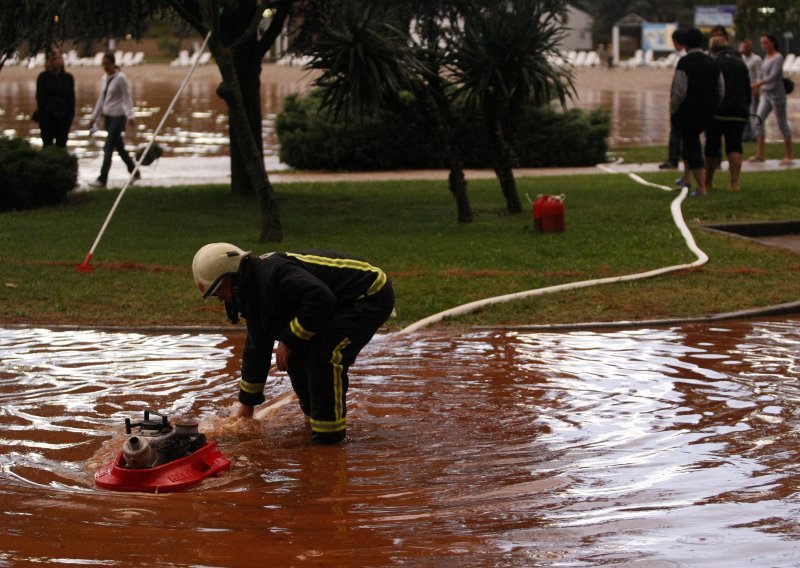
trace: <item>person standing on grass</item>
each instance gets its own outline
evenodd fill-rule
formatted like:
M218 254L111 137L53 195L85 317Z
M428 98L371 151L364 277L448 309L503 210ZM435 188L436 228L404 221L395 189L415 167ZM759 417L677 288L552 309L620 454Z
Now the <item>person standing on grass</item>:
M659 169L676 169L679 163L681 154L681 138L678 129L672 124L670 124L670 129L668 147L668 156L666 161L659 165ZM673 44L679 60L686 54L686 49L684 43L684 32L681 30L675 30L672 35Z
M761 98L757 111L758 119L755 130L757 147L756 154L748 160L752 162L765 162L765 121L774 108L779 129L784 137L785 155L779 164L787 166L793 164L793 157L791 131L787 119L787 95L784 87L783 76L784 57L778 50L778 39L771 35L763 35L760 39L761 46L765 53L760 78L752 84L753 89L759 89Z
M40 134L43 146L54 145L65 149L75 112L75 89L73 76L65 71L63 55L59 49L54 49L48 54L45 70L41 72L37 78L36 87L36 93L37 109L35 115L40 127Z
M700 136L709 126L724 94L724 84L721 71L717 62L702 51L703 33L697 28L691 28L685 32L684 38L687 54L679 60L671 86L670 109L673 124L680 132L682 144L682 157L684 161L687 177L690 171L697 183L697 189L692 195L696 197L706 195L704 160L700 140Z
M751 81L756 81L760 78L763 61L761 57L752 51L752 41L745 39L740 46L740 51L743 60L747 67ZM743 137L744 142L750 142L756 140L753 114L755 116L760 100L760 95L758 89L751 89L752 94L748 120L745 126Z
M706 133L705 158L705 180L707 188L711 188L715 170L720 167L722 152L722 138L725 142L725 149L729 164L730 186L731 191L739 191L739 181L742 164L742 141L745 125L748 121L751 98L751 82L747 67L739 53L728 45L727 34L718 34L710 39L709 50L720 66L724 81L724 97Z
M116 150L130 173L135 169L135 163L125 148L123 136L127 126L135 126L135 116L129 81L125 75L116 64L114 53L106 53L102 59L102 65L105 72L100 83L100 94L90 119L90 128L94 127L98 117L102 113L107 136L103 150L103 161L99 177L89 184L94 187L106 187L113 154ZM132 181L142 178L138 170Z
M224 303L229 322L237 323L241 314L247 321L247 336L244 348L237 417L252 418L255 406L265 401L263 390L269 372L274 343L278 342L275 356L277 369L288 373L301 408L312 430L311 444L336 444L346 439L346 395L349 385L348 370L358 355L393 312L394 294L390 280L384 271L368 262L331 251L271 252L259 257L228 243L211 243L201 248L193 259L192 268L195 284L206 300L213 295Z

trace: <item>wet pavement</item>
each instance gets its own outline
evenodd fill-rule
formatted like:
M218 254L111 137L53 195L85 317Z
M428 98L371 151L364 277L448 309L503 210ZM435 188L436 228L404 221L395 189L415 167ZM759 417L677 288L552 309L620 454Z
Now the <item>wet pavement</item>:
M163 158L151 165L142 167L142 180L139 185L168 186L202 184L230 184L230 159L226 156L196 156L192 157L173 157ZM449 171L445 170L404 170L361 172L323 172L293 171L275 158L266 158L265 163L272 183L353 181L416 180L447 180ZM560 176L565 175L593 175L613 173L652 173L661 171L656 163L612 163L588 167L542 168L515 168L514 173L520 177ZM87 184L96 177L101 165L101 157L79 159L79 186L83 189L88 189ZM762 163L744 163L743 172L779 171L800 168L800 158L791 166L781 166L778 160L768 160ZM129 178L121 159L115 156L109 180L109 187L122 187ZM494 179L495 173L490 169L466 170L466 179ZM723 162L723 169L727 171L727 162Z

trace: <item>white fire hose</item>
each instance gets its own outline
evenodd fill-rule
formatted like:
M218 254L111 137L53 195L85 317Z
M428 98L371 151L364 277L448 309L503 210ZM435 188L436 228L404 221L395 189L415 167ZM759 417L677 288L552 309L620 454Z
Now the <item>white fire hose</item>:
M698 259L691 263L671 266L633 274L575 282L536 289L478 300L449 309L427 317L412 324L396 333L402 334L411 333L449 317L454 317L470 313L486 306L518 300L535 296L605 284L643 279L700 266L708 262L708 257L696 244L683 218L681 205L688 193L688 188L684 187L672 202L670 207L673 219L689 248ZM667 191L673 191L673 188L649 182L630 172L629 177L639 184Z

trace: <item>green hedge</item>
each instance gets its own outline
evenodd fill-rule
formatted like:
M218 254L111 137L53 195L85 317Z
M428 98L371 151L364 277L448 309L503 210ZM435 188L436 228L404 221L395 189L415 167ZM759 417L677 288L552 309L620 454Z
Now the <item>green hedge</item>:
M296 169L347 170L405 169L414 168L443 168L445 163L429 136L414 118L413 102L409 97L403 101L404 108L396 112L382 111L371 117L350 121L334 120L327 112L320 112L320 98L316 92L307 97L289 96L278 118L276 127L279 140L281 161ZM531 107L523 116L513 144L518 156L520 167L543 167L592 165L606 161L609 118L607 111L600 109L589 112L574 110L561 112ZM469 168L492 168L491 151L486 139L486 128L482 120L460 106L456 109L458 123L456 136L462 143L465 154L465 166Z
M77 182L78 166L77 158L62 148L51 146L38 150L34 148L24 139L0 138L0 211L19 209L30 209L61 202L69 191L75 187Z

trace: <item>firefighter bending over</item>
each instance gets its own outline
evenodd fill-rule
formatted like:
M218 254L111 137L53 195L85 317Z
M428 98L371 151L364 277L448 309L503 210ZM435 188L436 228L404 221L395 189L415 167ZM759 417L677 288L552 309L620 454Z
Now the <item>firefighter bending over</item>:
M388 277L381 269L361 260L330 251L272 252L257 257L229 243L213 243L204 246L195 255L192 266L195 283L205 299L215 296L224 302L228 320L237 324L240 314L247 322L247 335L243 356L237 417L252 417L255 406L264 402L263 388L269 371L274 343L278 341L275 357L278 370L287 371L301 407L312 428L312 444L335 444L346 439L346 395L348 388L348 370L358 354L390 315L394 305L394 293Z

